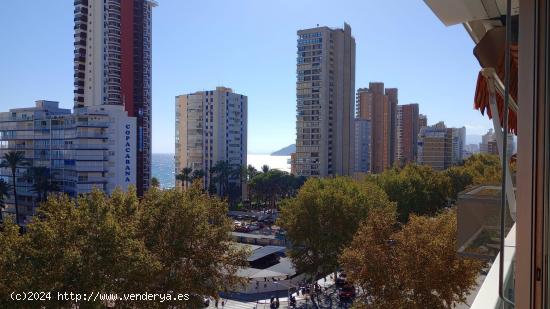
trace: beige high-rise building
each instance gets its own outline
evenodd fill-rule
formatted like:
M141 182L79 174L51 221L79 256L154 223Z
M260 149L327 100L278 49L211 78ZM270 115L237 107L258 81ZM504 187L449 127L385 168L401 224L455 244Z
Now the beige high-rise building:
M417 161L419 164L431 166L434 170L444 170L451 166L452 156L452 128L447 128L443 122L439 122L432 126L421 128L418 138L418 157Z
M296 125L297 131L296 150L292 164L292 169L297 175L306 176L323 177L331 175L352 175L354 167L354 116L355 70L355 40L351 34L351 27L345 23L343 29L334 29L327 27L318 27L298 31L297 54L297 120Z
M356 98L357 102L357 114L358 118L369 120L371 121L371 138L370 157L371 163L370 168L372 173L379 173L392 166L395 159L396 141L396 112L398 100L397 99L398 92L396 88L384 88L384 83L378 82L369 83L369 88L362 88L358 89Z
M175 171L177 175L185 167L190 167L193 171L200 170L204 172L204 188L209 188L212 180L211 169L218 161L226 161L233 168L247 165L247 97L233 92L231 88L218 87L214 91L199 91L194 93L176 96L176 118L175 147L176 151L175 164ZM237 184L239 179L235 176L230 176L230 183ZM177 181L177 186L181 186L181 182ZM244 194L245 186L241 186Z

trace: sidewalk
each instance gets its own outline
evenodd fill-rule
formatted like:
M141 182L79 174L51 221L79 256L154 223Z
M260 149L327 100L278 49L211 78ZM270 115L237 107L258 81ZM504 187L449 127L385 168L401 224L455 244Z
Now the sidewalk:
M253 308L260 309L269 309L270 305L270 299L272 295L267 295L275 293L263 293L263 294L251 296L248 297L249 299L255 297L262 298L256 301L244 301L235 299L223 298L225 304L223 309L246 309L244 308L253 309ZM324 278L317 280L317 284L323 288L334 287L335 281L332 277L332 273ZM285 296L279 297L279 301L280 305L279 309L283 309L288 308L288 297L285 291ZM291 293L296 299L298 305L306 304L306 297L302 294L298 296L297 293ZM215 308L214 304L215 303L211 301L209 308ZM221 299L218 304L218 309L222 309L221 303ZM311 304L310 300L307 302Z

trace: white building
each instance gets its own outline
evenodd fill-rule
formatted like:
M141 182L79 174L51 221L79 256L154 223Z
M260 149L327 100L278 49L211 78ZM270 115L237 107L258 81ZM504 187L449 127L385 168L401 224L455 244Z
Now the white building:
M0 156L12 151L21 151L29 165L18 167L16 181L20 219L22 224L33 215L38 202L37 194L31 190L33 181L24 177L30 167L47 167L51 178L51 182L56 184L60 191L74 197L79 194L91 192L94 187L110 194L117 187L125 190L131 185L136 185L136 172L135 168L136 156L136 118L128 116L121 105L107 105L76 108L73 114L71 110L59 108L58 102L40 100L36 102L35 107L10 109L10 111L0 113ZM11 172L6 168L1 168L0 173L1 177L11 184ZM14 197L10 195L6 212L13 213Z
M123 106L128 115L136 118L137 129L133 132L137 141L133 146L137 152L133 169L137 172L136 187L140 196L149 188L151 179L152 85L152 9L158 2L151 0L74 0L74 108L107 105L118 105Z
M177 96L175 101L176 105L176 119L175 146L176 150L175 169L177 175L185 167L189 167L193 170L202 170L204 174L204 184L207 189L210 185L211 181L210 169L220 161L227 161L233 169L243 166L247 166L247 97L241 94L233 93L232 89L218 86L215 90L203 91ZM235 184L238 180L234 175L229 181ZM179 180L177 186L181 186Z

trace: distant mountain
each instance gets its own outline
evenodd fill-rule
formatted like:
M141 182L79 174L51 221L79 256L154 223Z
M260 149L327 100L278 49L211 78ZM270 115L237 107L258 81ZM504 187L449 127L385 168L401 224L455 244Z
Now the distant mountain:
M292 144L290 145L272 153L271 152L271 156L289 156L296 151L296 145L294 144Z

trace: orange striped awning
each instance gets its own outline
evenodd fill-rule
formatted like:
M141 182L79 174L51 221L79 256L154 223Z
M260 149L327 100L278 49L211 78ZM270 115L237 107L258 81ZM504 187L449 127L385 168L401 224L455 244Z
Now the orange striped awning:
M478 59L483 68L493 67L502 82L504 80L505 71L504 66L505 59L504 54L504 27L493 29L487 33L474 49L474 53ZM492 115L490 107L489 94L489 90L485 79L481 72L478 75L474 101L474 108L480 111L483 115L487 114L490 119L492 119ZM517 102L518 86L518 44L511 44L510 56L510 79L509 92L512 98ZM517 135L517 115L513 110L509 109L508 125L509 131ZM499 112L501 126L502 124L504 115L503 111L504 107L504 98L497 91L496 100Z

